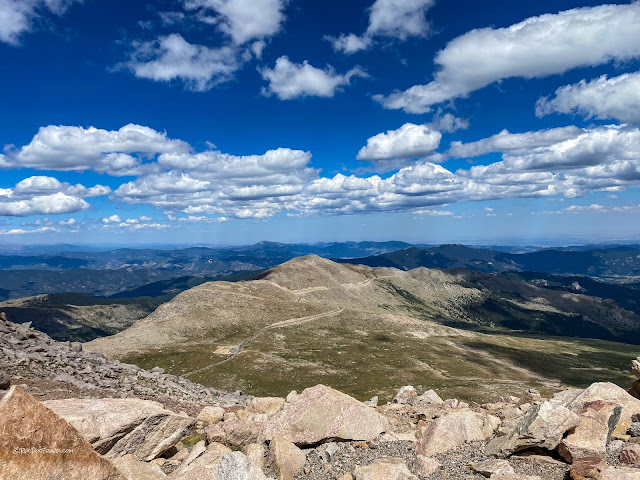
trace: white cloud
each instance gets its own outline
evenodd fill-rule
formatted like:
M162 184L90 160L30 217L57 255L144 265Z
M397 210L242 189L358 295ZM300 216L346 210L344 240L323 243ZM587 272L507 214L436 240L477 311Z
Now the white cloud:
M265 68L260 71L263 79L269 82L269 86L263 89L263 94L267 95L274 94L282 100L287 100L306 96L333 97L338 88L349 84L353 76L366 77L366 73L357 66L344 74L337 74L331 65L323 70L312 66L306 60L301 64L292 63L285 55L277 59L273 69Z
M457 144L452 147L451 153L462 153L466 156L481 155L492 151L502 153L502 161L455 172L463 177L492 184L541 184L548 183L550 188L569 197L583 196L593 191L612 191L640 182L640 128L623 125L609 125L582 129L555 129L519 134L502 133L496 136L469 144Z
M366 32L360 36L353 34L342 34L337 37L325 37L332 43L334 50L349 54L369 48L373 43L373 38L382 36L405 40L409 37L425 37L429 32L430 26L426 18L426 11L434 5L435 0L376 0L369 10L369 23Z
M469 120L457 117L450 113L443 114L440 110L433 118L429 125L434 129L443 132L447 132L452 133L458 130L465 129L469 127Z
M52 13L58 15L62 15L74 3L83 1L81 0L0 0L0 41L14 45L19 44L19 37L24 33L31 31L33 27L34 20L44 13Z
M421 209L419 209L412 212L418 215L427 216L453 216L454 214L453 212L445 210L422 209Z
M288 0L184 0L184 5L187 10L199 10L199 20L216 25L220 30L229 35L236 44L240 45L255 39L260 39L273 36L279 32L285 19L284 10ZM209 11L218 15L213 17L209 15Z
M114 131L110 131L91 127L87 128L70 126L53 126L41 127L30 143L16 150L7 148L7 154L0 158L0 168L22 168L26 167L41 170L78 171L93 170L100 173L108 173L112 175L133 175L144 169L143 159L161 153L184 152L190 149L189 145L179 140L168 139L165 133L157 132L147 127L130 124Z
M190 44L180 34L175 33L159 37L154 41L133 43L134 50L129 61L119 65L131 70L136 77L160 81L169 82L178 80L184 83L186 88L196 91L206 91L218 84L226 82L232 79L239 66L236 49L230 46L225 46L218 48L210 48L205 46Z
M435 2L434 0L376 0L370 9L369 24L366 32L368 36L385 36L397 38L403 40L411 36L425 37L429 30L429 24L426 20L426 11L433 6Z
M342 34L337 37L326 36L325 39L331 42L334 49L336 51L342 52L346 54L351 54L369 48L372 44L372 38L365 36L359 36L352 33L348 34Z
M0 216L14 216L18 217L34 215L63 214L89 209L89 204L81 198L59 193L54 194L34 196L30 198L4 201L0 199Z
M607 209L603 206L598 204L591 204L593 205L583 206L573 205L565 208L564 211L569 212L577 212L592 211L605 212L606 210Z
M468 127L469 121L456 117L452 113L443 114L440 110L433 118L431 123L420 125L408 123L397 129L381 133L369 138L366 146L361 148L357 155L358 160L371 162L371 166L359 170L366 171L386 172L399 169L407 165L409 159L421 158L426 162L439 163L445 161L449 157L435 151L439 146L442 136L441 131L451 132Z
M130 219L126 221L119 223L107 223L103 225L102 229L112 230L116 229L119 230L134 231L151 229L152 230L159 230L171 228L171 225L167 224L153 223L142 223L135 221L131 221L135 219Z
M0 216L12 216L21 217L33 215L41 215L73 213L79 211L88 209L90 205L83 198L108 194L111 190L107 187L100 185L89 188L79 184L75 185L60 181L52 177L40 176L32 176L21 181L12 188L0 188Z
M366 146L361 148L357 155L358 160L366 160L370 161L374 160L405 159L423 157L434 152L438 148L442 135L440 132L432 129L427 125L416 125L411 123L407 123L396 130L389 130L385 133L380 133L368 139Z
M121 217L115 214L108 217L102 218L102 223L107 224L117 223L121 223L122 222Z
M196 152L186 143L160 136L166 142L176 142L181 147L157 154L137 173L136 178L121 185L111 196L112 200L133 205L148 205L158 208L168 219L167 223L156 222L149 216L124 219L118 214L101 221L106 229L163 229L182 222L214 223L230 219L262 219L278 214L295 215L344 215L379 212L413 212L419 215L449 215L443 207L464 202L543 197L581 197L596 191L609 193L640 186L640 128L627 125L610 125L585 128L571 127L520 133L504 132L469 144L453 143L449 155L471 157L493 152L503 155L500 161L453 171L432 161L444 157L432 150L438 146L440 134L429 125L408 125L371 138L362 154L374 160L432 152L384 178L376 174L322 176L321 170L311 168L311 153L282 147L257 155L237 156L215 150ZM85 198L101 188L67 184L50 177L31 177L20 182L15 187L0 189L0 212L4 215L21 215L71 212L88 208ZM86 153L87 143L71 142L65 151L72 158ZM37 226L62 226L57 224L43 223Z
M605 75L590 81L583 80L576 84L563 86L557 89L554 98L541 98L536 105L536 115L540 117L553 113L580 114L587 118L610 119L615 119L625 122L631 122L640 123L640 72L623 74L617 77L609 78Z
M573 126L526 132L513 134L506 130L487 138L478 141L465 144L461 142L457 141L452 142L448 153L455 158L476 157L484 155L488 153L496 152L517 154L530 152L538 148L545 147L556 144L563 141L575 138L583 132L583 129Z
M456 98L466 96L470 93L500 80L514 77L527 78L538 78L561 73L577 67L595 66L616 60L621 61L640 57L640 37L637 33L640 22L640 1L626 5L605 5L589 8L581 8L530 18L506 28L484 28L471 31L450 41L444 49L437 54L435 62L439 68L432 82L426 85L417 85L405 90L386 96L379 95L375 97L386 109L402 109L410 113L423 113L429 111L432 105Z
M225 216L219 217L198 216L190 215L186 216L188 217L181 217L176 219L177 221L182 222L205 223L223 223L229 220Z
M23 229L18 229L0 230L0 235L21 235L39 233L55 233L60 231L54 227L46 226L40 228L27 230Z

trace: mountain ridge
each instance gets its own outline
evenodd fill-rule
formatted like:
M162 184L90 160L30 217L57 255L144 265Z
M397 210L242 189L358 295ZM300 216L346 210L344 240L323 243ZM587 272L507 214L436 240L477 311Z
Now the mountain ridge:
M149 367L156 365L204 384L219 385L230 390L252 388L265 395L280 394L301 378L320 378L338 388L348 388L348 393L371 392L374 381L365 364L374 361L382 376L400 371L409 384L430 379L456 391L469 388L449 371L460 368L472 373L473 383L480 393L492 387L499 364L503 383L522 375L523 365L532 373L526 377L535 382L554 382L558 373L565 381L580 382L577 371L549 371L549 362L534 365L538 358L554 358L569 348L578 352L618 349L633 350L629 345L558 337L568 335L640 342L636 315L598 298L548 289L479 272L460 272L421 268L407 271L338 263L316 256L307 256L291 260L259 274L255 279L237 282L208 282L185 291L127 329L111 337L97 339L84 345L88 351L99 351L112 358ZM603 357L578 353L575 362L591 364ZM359 361L345 361L344 351L354 352ZM537 355L520 358L522 353L536 351ZM345 379L351 379L351 385L344 386ZM613 352L606 362L618 356ZM543 334L557 337L534 336Z

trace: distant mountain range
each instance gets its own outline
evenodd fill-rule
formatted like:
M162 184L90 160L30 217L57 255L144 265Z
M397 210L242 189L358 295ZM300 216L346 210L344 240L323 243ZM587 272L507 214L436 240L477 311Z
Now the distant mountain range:
M270 242L262 242L249 246L212 248L213 247L193 247L177 249L123 248L107 251L75 251L63 250L32 255L0 255L0 270L66 270L82 268L96 270L128 268L137 269L147 269L178 270L182 272L221 274L233 271L252 270L267 268L299 256L314 254L325 257L347 258L374 255L398 250L412 246L404 242L349 242L321 243L312 245L302 244L289 244Z
M199 277L204 280L223 280L225 276L261 271L299 256L314 254L325 257L342 258L375 255L405 248L411 245L403 242L354 242L322 243L313 245L261 242L254 245L237 247L194 247L172 250L142 248L138 249L124 248L108 251L80 251L66 250L30 255L0 255L0 298L17 298L42 294L73 292L102 296L120 295L126 297L142 295L159 296L176 291L176 287L171 285L186 282L186 287L193 286ZM126 293L154 283L140 292ZM192 277L191 280L178 280L183 277ZM240 275L237 279L247 278Z
M449 269L462 268L480 271L486 273L532 271L560 275L577 275L615 279L640 277L640 249L637 245L629 246L616 246L591 250L567 249L550 249L518 254L502 252L494 250L473 248L462 245L442 245L430 248L410 247L396 251L366 257L338 260L344 263L361 264L375 267L379 266L392 267L407 270L419 267Z
M254 245L234 247L192 247L173 250L145 248L123 248L106 251L77 251L66 245L62 250L30 255L0 255L0 300L45 294L56 294L70 292L83 293L96 296L128 298L143 296L168 299L187 288L212 280L241 280L252 277L259 272L297 257L311 254L345 263L393 267L406 270L418 267L453 269L461 268L490 273L513 272L537 272L554 275L591 277L615 282L640 283L640 246L575 247L532 251L518 247L473 248L461 245L413 246L404 242L347 242L321 243L313 245L261 242Z

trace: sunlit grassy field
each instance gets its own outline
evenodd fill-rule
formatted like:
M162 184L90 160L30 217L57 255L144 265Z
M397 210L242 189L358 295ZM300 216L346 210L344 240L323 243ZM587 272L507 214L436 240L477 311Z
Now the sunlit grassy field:
M231 334L227 332L214 343L207 342L183 347L178 345L127 356L122 360L148 368L160 365L170 373L187 376L191 380L224 390L242 390L249 394L285 396L290 390L299 390L320 383L331 386L362 400L378 395L383 401L388 401L399 386L410 384L421 390L433 388L443 397L487 402L501 395L520 395L528 388L537 388L547 395L566 386L583 387L595 381L611 381L627 389L631 382L629 362L638 355L638 346L597 340L523 335L503 330L487 333L449 329L424 321L402 322L395 318L346 310L342 314L310 323L267 331L245 346L243 351L228 362L191 375L188 373L230 357L216 352L221 345L231 347L250 335L251 328L241 328Z

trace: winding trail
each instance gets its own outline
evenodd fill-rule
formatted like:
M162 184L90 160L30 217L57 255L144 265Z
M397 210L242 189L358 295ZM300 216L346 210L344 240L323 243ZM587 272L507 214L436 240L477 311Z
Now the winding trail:
M243 351L243 347L248 343L254 340L259 336L269 330L276 328L301 324L320 319L329 316L340 314L345 308L340 308L329 312L276 322L259 330L252 336L242 341L238 346L233 349L232 355L225 359L195 370L182 374L184 378L201 372L228 362L232 360ZM297 302L301 301L306 293L329 290L334 287L320 286L291 290L280 285L275 282L268 280L279 288L295 294L297 297ZM357 288L366 286L379 277L371 277L362 282L341 284L340 287L353 288Z
M340 314L345 308L340 308L332 311L305 317L295 318L277 322L264 327L259 330L252 336L244 340L236 347L232 350L235 350L231 356L218 362L213 363L201 368L182 374L183 377L187 377L199 373L232 360L243 351L243 347L248 343L254 340L259 336L269 330L276 328L302 324L330 316Z

